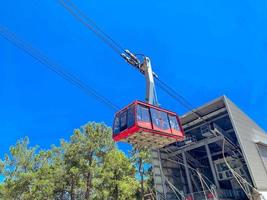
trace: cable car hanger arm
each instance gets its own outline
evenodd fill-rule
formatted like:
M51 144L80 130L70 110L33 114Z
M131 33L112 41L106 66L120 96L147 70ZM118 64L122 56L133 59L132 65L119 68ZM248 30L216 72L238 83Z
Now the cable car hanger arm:
M157 96L155 90L155 86L154 77L158 78L158 76L153 72L150 59L147 56L143 55L143 59L141 62L139 59L136 55L132 53L128 50L125 50L124 53L121 53L121 57L125 59L128 63L140 71L146 78L146 99L147 103L158 106Z

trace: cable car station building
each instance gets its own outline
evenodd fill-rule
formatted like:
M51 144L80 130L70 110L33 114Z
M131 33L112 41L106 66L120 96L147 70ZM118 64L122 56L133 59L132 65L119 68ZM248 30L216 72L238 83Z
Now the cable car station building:
M185 134L186 140L170 144L160 149L160 153L152 152L152 161L154 168L154 181L158 199L185 199L192 200L215 199L214 194L219 199L231 200L254 199L259 199L258 191L262 193L267 192L267 137L266 132L262 129L233 103L227 97L223 96L207 104L196 109L196 113L190 112L180 118Z

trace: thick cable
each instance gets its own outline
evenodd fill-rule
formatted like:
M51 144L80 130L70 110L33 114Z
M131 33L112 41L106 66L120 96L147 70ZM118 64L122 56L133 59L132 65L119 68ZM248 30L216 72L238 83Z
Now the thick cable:
M200 180L201 185L205 199L206 200L207 200L207 198L204 185L202 180L203 180L200 173L197 171L197 174Z
M82 12L81 12L75 4L69 0L67 0L67 2L64 0L58 0L61 5L72 15L79 21L89 29L98 37L112 49L118 54L121 55L122 52L124 52L124 49L116 42L109 36L105 33L88 17ZM89 22L91 23L88 23Z
M90 87L82 81L77 77L66 70L60 66L52 62L46 57L42 54L36 49L35 49L25 42L18 38L15 34L10 32L8 29L3 26L0 25L0 33L2 37L11 43L15 46L23 51L38 61L46 67L67 81L79 88L83 90L86 94L94 97L106 105L110 108L114 110L118 110L118 107L105 97L97 92L97 91Z
M243 189L242 183L239 183L241 182L237 179L239 178L245 183L249 186L259 194L261 193L252 185L245 179L233 169L227 161L225 155L225 141L226 141L224 138L223 143L223 144L222 148L223 158L227 166L230 170L232 174L235 178L236 179L240 186L243 190L249 199L249 193L248 195L246 191L244 187Z
M78 14L88 21L95 29L109 40L123 52L124 50L124 48L110 36L101 29L97 24L82 11L76 6L77 5L72 2L74 1L68 0L64 0L66 1L70 4L72 8L76 10Z
M182 199L178 196L179 193L182 197L183 197L179 191L177 190L175 186L173 186L173 185L167 178L166 180L169 185L169 186L174 193L177 199L180 200ZM176 193L177 191L178 193L178 194Z
M183 106L194 114L199 118L200 118L204 121L207 122L200 113L197 112L192 104L184 97L171 87L166 83L160 79L158 77L154 76L158 82L159 83L158 86L165 92L170 96L180 103Z
M216 196L209 187L205 180L203 178L203 177L211 183L212 184L214 183L207 177L203 174L200 175L204 175L202 176L204 177L201 176L201 177L203 181L207 187L208 189L215 198L215 200L217 200L217 197ZM166 160L170 160L169 161L177 163L185 167L186 167L186 165L184 163L174 160L166 158L168 159ZM187 167L193 171L198 175L199 172L195 169L189 166L187 166ZM163 150L167 153L169 153L167 150L163 148L162 150ZM204 190L203 191L204 193Z
M174 162L183 166L186 167L186 165L181 162L175 160L169 159L168 158L165 160L170 160L168 161ZM216 196L208 186L206 182L202 177L203 182L206 183L205 185L206 185L208 189L215 198L215 200L217 200L217 197ZM199 172L195 169L189 166L187 166L188 168L197 173ZM203 175L207 180L213 184L205 175ZM203 191L204 193L204 190Z

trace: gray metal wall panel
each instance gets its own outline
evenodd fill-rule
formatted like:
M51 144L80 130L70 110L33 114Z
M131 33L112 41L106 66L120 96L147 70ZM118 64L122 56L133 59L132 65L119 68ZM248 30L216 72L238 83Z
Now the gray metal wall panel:
M251 174L254 183L257 189L267 191L267 174L259 153L256 142L262 141L267 142L267 136L265 132L252 120L247 116L235 105L231 101L225 97L225 101L228 112L233 124L235 131L246 161L248 164L248 168Z

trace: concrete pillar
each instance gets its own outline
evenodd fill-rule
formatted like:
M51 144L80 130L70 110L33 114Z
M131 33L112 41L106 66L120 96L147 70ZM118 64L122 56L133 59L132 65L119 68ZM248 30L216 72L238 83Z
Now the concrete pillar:
M217 177L215 170L214 164L211 156L210 149L208 145L209 144L205 144L205 148L207 153L208 158L210 167L212 172L214 183L218 190L220 187Z
M187 161L185 152L182 153L183 160L184 166L185 164L185 169L187 181L189 189L189 192L192 193L193 193L192 182L191 181L190 174Z

